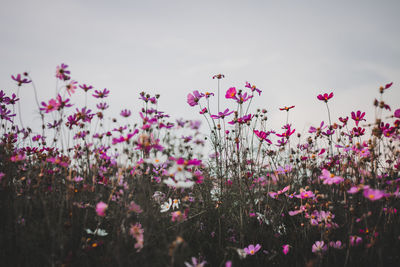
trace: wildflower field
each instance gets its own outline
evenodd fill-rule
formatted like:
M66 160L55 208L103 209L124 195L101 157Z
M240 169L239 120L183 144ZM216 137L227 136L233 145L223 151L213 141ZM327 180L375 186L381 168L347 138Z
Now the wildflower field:
M331 117L329 110L335 108L333 91L310 96L327 116L302 135L291 125L290 115L297 107L282 105L281 112L286 112L286 123L279 129L270 129L267 109L250 109L252 100L262 95L262 90L248 82L236 87L222 88L220 82L224 75L214 75L216 89L210 92L188 91L187 99L178 99L182 104L189 105L205 124L206 132L200 132L200 121L173 118L158 109L159 95L153 96L143 92L138 95L144 105L134 110L123 109L111 125L106 124L107 110L112 103L106 102L111 90L93 87L73 80L69 66L62 63L56 70L57 87L53 99L39 99L34 81L28 73L12 75L16 92L9 95L0 90L1 139L0 144L0 262L2 266L400 266L400 174L400 108L389 106L384 97L387 90L399 89L391 82L377 89L377 99L371 101L375 110L375 120L367 122L364 111L357 110L338 118ZM36 130L24 120L19 102L21 89L33 91L42 123ZM73 103L78 91L87 98L96 98L96 106L78 106ZM232 110L222 105L227 101L235 105ZM218 106L210 105L210 98L217 99Z

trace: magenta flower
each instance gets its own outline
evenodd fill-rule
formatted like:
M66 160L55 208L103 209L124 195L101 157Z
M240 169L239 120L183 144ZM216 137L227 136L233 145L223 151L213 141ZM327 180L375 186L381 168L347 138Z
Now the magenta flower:
M357 124L361 121L367 121L364 119L365 113L366 112L362 112L359 110L358 109L357 113L353 112L351 114L353 120L355 121L356 125L357 126L359 125Z
M20 85L30 83L32 82L26 78L21 78L21 74L19 74L15 76L13 75L12 74L11 78L18 83L18 86L22 86Z
M351 132L352 135L356 137L358 137L364 135L365 131L365 129L360 127L354 127Z
M325 93L323 95L321 94L317 96L318 99L325 102L325 103L329 102L327 101L333 97L333 92L329 93L331 94Z
M103 217L105 216L105 212L108 207L109 206L105 203L101 201L102 202L97 203L96 207L96 211L97 215Z
M192 94L189 93L187 96L187 102L190 106L194 106L198 105L199 100L205 95L201 93L198 93L200 92L196 90L192 92L194 93Z
M46 113L50 113L49 112L57 110L59 106L59 104L55 99L51 99L47 104L44 102L41 103L43 107L44 108L40 108L40 110L42 110L46 112Z
M400 109L397 109L394 113L394 117L399 118L400 118Z
M103 102L98 104L97 103L96 107L101 110L104 110L108 108L109 107L107 103Z
M382 85L379 89L381 94L382 92L383 94L383 91L391 87L393 83L393 82L387 84L383 87Z
M257 137L259 137L261 142L265 140L266 141L271 144L273 143L267 138L268 136L271 132L267 132L255 130L253 132L255 133Z
M4 106L0 105L0 119L3 120L3 119L12 122L11 117L13 117L17 115L15 114L10 114L11 112L11 110L9 110Z
M320 125L320 127L316 128L312 126L310 127L309 132L309 133L313 133L322 131L324 129L328 127L326 126L324 126L324 121L322 121Z
M80 85L78 86L85 91L86 92L87 92L93 88L93 86L89 86L85 84Z
M347 117L344 118L340 117L339 116L339 121L343 123L343 127L344 126L346 125L349 118Z
M325 241L316 241L312 246L312 252L315 253L322 253L326 251L327 249L327 247L325 243L323 242Z
M253 244L250 244L248 247L244 248L244 252L245 251L247 255L253 255L261 249L261 245L259 244L258 243L255 247Z
M288 124L289 125L285 125L284 128L285 129L287 130L284 133L280 134L276 134L276 136L289 139L289 138L295 131L295 129L291 130L291 126Z
M228 89L225 96L227 99L234 98L232 99L236 99L236 88L234 87L232 87Z
M259 89L255 87L257 86L253 85L252 85L248 82L246 82L245 87L251 89L252 92L256 91L259 95L260 95L262 91Z
M248 93L243 93L245 94L238 94L236 98L235 98L237 102L237 103L241 104L254 97L246 94Z
M282 245L282 252L285 254L283 255L287 255L289 252L289 248L290 248L289 244L284 244L286 245Z
M121 116L126 118L130 116L131 115L131 111L127 109L123 109L125 110L122 110L120 114Z
M110 92L110 91L105 88L104 87L103 91L97 90L95 90L95 94L92 95L96 98L103 98L107 97Z
M58 104L58 108L59 110L66 107L71 107L74 105L68 102L71 100L67 98L68 99L63 100L60 94L58 94L57 97Z
M11 99L10 97L6 97L3 99L5 104L10 105L10 104L12 105L17 104L15 103L21 99L17 98L16 94L14 93L13 92Z
M70 72L68 69L67 71L68 65L64 64L61 64L61 66L57 66L56 71L56 77L61 80L66 81L70 79L70 77L68 75L71 73Z
M208 112L207 108L203 108L199 113L202 114L204 114Z
M253 117L253 115L249 114L246 115L240 118L232 120L233 121L228 122L229 124L234 125L235 123L244 124L250 121Z
M383 191L376 189L365 188L363 193L364 197L372 201L378 200L384 197L385 195L384 191Z
M229 109L227 109L223 112L219 112L218 115L211 115L211 118L215 119L219 119L219 118L223 119L233 113L235 111L230 111L229 113Z

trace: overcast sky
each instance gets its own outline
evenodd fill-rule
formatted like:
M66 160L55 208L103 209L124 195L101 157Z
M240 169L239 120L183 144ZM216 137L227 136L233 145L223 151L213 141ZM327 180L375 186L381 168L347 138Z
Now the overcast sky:
M138 94L142 91L161 94L160 108L175 117L200 118L197 109L186 104L186 95L194 90L215 92L217 83L212 78L213 74L222 73L227 77L220 83L224 91L232 85L242 89L247 80L263 90L262 96L254 100L254 107L266 108L269 112L270 124L273 129L279 127L285 122L286 114L277 108L296 104L290 119L301 133L311 125L316 125L327 118L324 104L315 97L320 93L333 91L335 95L330 104L334 117L348 115L351 111L360 109L367 112L367 117L373 119L372 101L378 94L379 86L391 82L395 83L385 96L392 108L399 108L400 90L400 1L188 1L76 1L34 1L2 0L0 12L0 88L9 93L16 90L15 83L10 79L10 75L28 71L34 79L41 100L48 100L55 95L55 67L61 63L69 64L73 80L92 85L97 89L107 88L112 91L108 100L115 115L124 107L137 112L139 107ZM21 91L23 120L40 123L32 114L36 108L31 87L26 85ZM83 91L73 96L73 101L82 100ZM92 107L97 102L93 98Z

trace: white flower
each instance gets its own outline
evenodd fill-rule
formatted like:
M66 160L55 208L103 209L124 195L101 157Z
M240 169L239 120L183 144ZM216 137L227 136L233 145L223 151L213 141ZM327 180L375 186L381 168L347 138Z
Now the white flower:
M172 199L170 197L168 202L164 202L161 206L161 212L165 212L169 210L171 207L172 203Z
M187 181L175 181L175 180L171 178L167 178L169 179L164 180L164 183L171 187L180 188L191 188L194 184L194 182L189 180Z
M190 179L193 177L192 173L186 170L185 169L183 165L178 164L174 164L170 169L169 167L168 173L173 174L175 178L176 181L187 181L185 180Z
M96 235L101 236L106 236L109 234L103 229L96 229L94 232L89 229L85 229L88 234Z
M168 161L168 157L165 155L160 153L156 153L158 154L154 157L149 158L145 160L146 163L151 164L155 166L159 166L163 164Z

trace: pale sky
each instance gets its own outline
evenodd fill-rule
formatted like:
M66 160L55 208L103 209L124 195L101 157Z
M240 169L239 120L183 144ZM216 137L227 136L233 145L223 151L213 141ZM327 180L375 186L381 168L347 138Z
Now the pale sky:
M39 98L46 101L55 95L55 67L62 63L69 64L73 80L92 85L97 89L109 88L111 95L108 99L111 107L111 114L116 115L123 108L131 109L135 114L139 108L138 92L144 91L161 94L160 109L176 117L201 118L197 109L186 104L186 95L193 90L216 92L216 81L211 79L214 74L223 73L226 77L221 83L223 91L232 86L243 89L246 80L263 90L261 97L255 99L253 107L265 108L269 111L270 127L276 129L285 122L286 114L277 109L284 106L296 105L289 118L300 132L327 119L325 106L315 97L320 93L333 91L335 95L330 104L333 117L347 115L354 110L366 111L369 119L373 118L372 101L378 94L379 86L391 82L395 83L384 96L393 109L399 108L400 92L400 1L216 1L76 1L34 1L2 0L0 12L0 88L8 93L15 91L15 84L9 75L28 71L33 78L39 91ZM31 87L27 85L21 89L23 119L27 121L39 123L38 116L32 116L36 108ZM72 97L72 102L81 101L84 92L80 92ZM97 102L93 98L92 107Z

